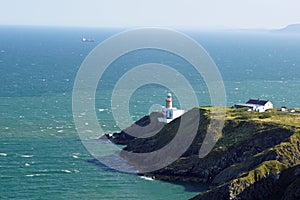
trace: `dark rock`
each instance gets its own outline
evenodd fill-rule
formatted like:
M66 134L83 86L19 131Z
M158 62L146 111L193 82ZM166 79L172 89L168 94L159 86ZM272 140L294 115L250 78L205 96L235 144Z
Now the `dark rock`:
M138 137L148 137L155 134L160 131L165 124L163 123L158 122L157 119L158 117L162 117L161 113L154 112L149 115L150 116L145 116L134 123L134 124L127 128L123 130L119 133L115 133L111 136L107 135L108 139L109 139L116 144L126 145L127 144Z

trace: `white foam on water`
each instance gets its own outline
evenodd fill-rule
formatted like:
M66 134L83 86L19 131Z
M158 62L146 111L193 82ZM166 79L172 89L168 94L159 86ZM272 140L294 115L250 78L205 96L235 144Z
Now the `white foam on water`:
M61 170L62 172L69 173L73 173L69 170Z
M30 174L26 175L26 177L32 177L45 176L47 174Z
M34 156L32 155L27 155L23 154L25 155L19 155L24 158L30 158Z
M151 177L144 176L140 176L140 178L145 179L143 180L153 181L155 180Z

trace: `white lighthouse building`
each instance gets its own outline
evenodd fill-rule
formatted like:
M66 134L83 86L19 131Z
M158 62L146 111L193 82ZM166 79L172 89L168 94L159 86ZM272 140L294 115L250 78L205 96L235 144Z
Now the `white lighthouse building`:
M158 121L161 122L168 123L184 114L185 111L183 110L178 109L172 106L172 94L170 93L168 93L165 101L166 103L166 105L164 106L162 106L162 111L163 117L158 118Z

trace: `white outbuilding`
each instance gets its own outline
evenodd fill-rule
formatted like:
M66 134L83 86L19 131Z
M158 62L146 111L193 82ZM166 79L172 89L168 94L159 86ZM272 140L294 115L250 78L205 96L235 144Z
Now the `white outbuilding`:
M246 103L242 104L243 103L235 104L236 109L237 108L249 108L256 112L264 112L269 109L272 109L273 107L273 103L269 100L262 100L258 98L259 99L252 99L250 98Z

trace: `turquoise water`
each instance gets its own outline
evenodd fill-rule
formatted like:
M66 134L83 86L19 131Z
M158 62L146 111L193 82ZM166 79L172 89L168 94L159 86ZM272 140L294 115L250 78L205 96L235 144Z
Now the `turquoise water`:
M0 169L1 199L111 199L166 199L170 198L185 199L192 196L202 189L202 185L190 185L174 184L158 181L145 180L135 175L120 173L111 170L94 162L92 157L85 149L76 133L74 125L72 121L70 105L71 103L69 94L56 94L56 95L28 97L1 97L1 106Z
M120 31L116 29L109 30L69 28L0 27L0 186L0 199L186 199L193 196L203 190L204 186L195 184L175 184L159 181L146 180L134 175L116 172L94 161L92 157L82 144L76 132L72 116L72 102L71 95L74 79L81 63L88 54L99 42ZM284 35L265 33L238 33L218 32L214 33L185 31L192 37L203 45L217 64L223 77L226 89L228 105L245 101L250 97L259 97L269 99L277 106L300 107L299 101L300 91L300 37L295 35ZM109 133L119 130L112 118L109 98L114 83L125 70L124 65L128 69L136 65L153 61L174 66L191 81L202 105L206 105L210 103L208 92L201 78L188 70L189 64L177 57L164 52L147 50L132 53L115 61L105 75L103 79L105 84L98 88L96 99L96 107L100 125ZM148 113L149 107L154 103L163 103L167 89L155 85L142 87L132 96L130 108L134 120ZM94 38L97 43L82 43L80 39L84 36Z

